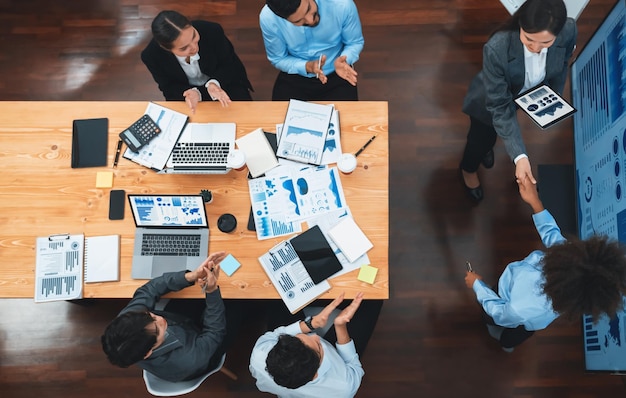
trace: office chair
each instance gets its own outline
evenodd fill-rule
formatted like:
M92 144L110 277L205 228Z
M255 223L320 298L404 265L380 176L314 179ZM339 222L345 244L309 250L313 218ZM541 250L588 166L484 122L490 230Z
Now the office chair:
M237 376L231 371L223 366L226 356L224 353L217 367L209 372L194 379L186 381L174 382L164 380L156 376L145 370L143 370L143 378L149 393L155 396L167 397L183 395L191 392L198 388L209 376L219 371L223 373L228 377L234 380L237 380Z

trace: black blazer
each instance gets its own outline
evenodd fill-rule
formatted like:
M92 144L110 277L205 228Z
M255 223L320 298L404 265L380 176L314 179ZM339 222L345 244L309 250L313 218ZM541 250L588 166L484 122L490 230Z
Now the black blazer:
M221 26L216 23L205 21L193 21L192 24L199 33L200 39L198 44L200 57L199 63L201 71L211 79L218 80L223 90L230 96L231 100L251 100L249 90L254 91L248 79L245 67L235 52L232 44L226 36ZM166 100L184 100L183 92L193 87L189 84L188 79L174 54L162 48L153 38L141 54L141 58L153 77ZM201 93L203 101L211 101L210 97L205 86L197 86Z

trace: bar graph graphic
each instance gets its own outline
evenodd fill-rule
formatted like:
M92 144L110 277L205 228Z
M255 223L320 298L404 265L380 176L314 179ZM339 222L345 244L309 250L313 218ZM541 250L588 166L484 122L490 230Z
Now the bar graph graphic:
M36 245L35 296L35 302L42 302L60 300L68 300L82 298L83 265L84 251L84 234L76 235L63 234L37 238Z
M259 262L290 312L294 313L330 289L330 284L325 280L318 284L314 284L303 265L293 247L289 241L283 241L258 258Z

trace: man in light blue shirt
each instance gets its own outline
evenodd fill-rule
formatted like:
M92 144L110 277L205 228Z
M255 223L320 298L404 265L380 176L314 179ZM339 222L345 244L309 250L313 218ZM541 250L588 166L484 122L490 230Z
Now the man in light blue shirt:
M267 0L260 14L260 24L268 60L280 71L273 89L272 100L288 100L292 98L303 100L358 100L357 83L357 73L352 65L358 60L364 43L358 12L353 0Z
M260 391L272 393L281 398L317 398L321 397L350 398L356 394L364 374L354 343L348 332L347 325L353 317L363 298L363 293L358 293L354 300L336 316L333 322L337 338L336 347L313 332L317 329L324 328L332 312L343 300L343 293L318 314L286 326L282 326L266 333L257 340L251 355L249 369Z
M545 328L561 314L570 319L579 319L584 314L591 314L595 319L605 313L612 317L623 305L623 297L626 293L626 258L619 244L605 236L595 236L585 240L566 241L552 215L543 206L534 184L526 178L518 182L521 198L533 208L533 219L537 230L547 250L543 251L533 251L525 259L511 263L506 267L499 280L497 293L484 283L480 275L472 271L467 271L465 279L466 285L474 290L478 301L484 310L484 315L490 335L498 340L505 351L510 352L535 332Z

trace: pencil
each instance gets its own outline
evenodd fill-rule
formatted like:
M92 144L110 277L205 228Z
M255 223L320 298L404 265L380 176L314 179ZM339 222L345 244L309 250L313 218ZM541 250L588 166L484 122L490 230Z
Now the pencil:
M366 147L370 145L372 141L376 138L377 134L376 134L370 138L355 154L355 158L356 157L363 152L366 148Z

